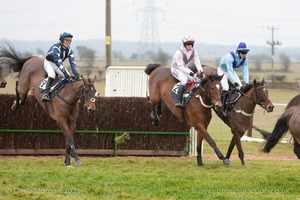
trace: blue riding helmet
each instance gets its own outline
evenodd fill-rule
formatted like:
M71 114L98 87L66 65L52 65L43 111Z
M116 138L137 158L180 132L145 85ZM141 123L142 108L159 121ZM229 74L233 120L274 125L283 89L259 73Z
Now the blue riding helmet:
M240 42L237 48L238 53L240 51L246 51L247 52L251 50L247 47L246 43L242 42Z
M67 32L62 32L59 37L59 40L61 40L67 37L69 37L73 38L73 35L71 33Z

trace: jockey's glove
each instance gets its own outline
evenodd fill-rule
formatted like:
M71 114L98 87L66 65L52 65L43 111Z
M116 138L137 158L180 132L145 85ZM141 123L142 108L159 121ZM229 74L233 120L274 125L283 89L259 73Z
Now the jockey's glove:
M235 81L234 85L236 89L240 90L241 88L241 86L236 82Z
M201 71L200 74L200 78L203 79L206 77L204 73Z
M198 83L200 83L201 82L197 75L198 74L194 74L193 78L193 82Z

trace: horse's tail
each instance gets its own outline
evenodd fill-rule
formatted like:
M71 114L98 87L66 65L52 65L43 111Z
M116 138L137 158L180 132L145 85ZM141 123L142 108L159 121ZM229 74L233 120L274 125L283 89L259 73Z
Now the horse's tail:
M27 60L31 58L32 57L22 58L21 53L14 48L12 44L6 41L7 42L0 42L0 55L1 61L2 61L8 65L14 72L20 72L24 64Z
M267 140L271 134L271 133L263 129L261 129L253 125L252 128L257 131L262 135L265 140Z
M153 63L155 64L148 64L145 70L145 73L148 75L150 75L152 71L156 69L158 67L162 66L162 65L158 63Z
M269 153L272 148L273 148L289 129L289 128L288 124L293 113L291 112L287 114L284 113L279 119L278 119L272 132L268 137L265 145L262 150L263 152L268 153Z

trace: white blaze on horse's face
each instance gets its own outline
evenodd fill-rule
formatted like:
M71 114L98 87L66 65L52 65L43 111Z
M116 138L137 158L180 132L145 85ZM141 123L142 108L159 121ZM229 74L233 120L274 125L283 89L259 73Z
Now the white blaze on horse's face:
M217 84L216 87L219 91L220 89L220 84Z

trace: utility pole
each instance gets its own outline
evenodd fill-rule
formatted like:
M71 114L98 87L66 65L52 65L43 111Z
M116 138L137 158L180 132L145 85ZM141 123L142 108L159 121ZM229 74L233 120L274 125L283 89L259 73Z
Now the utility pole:
M106 35L105 39L106 49L106 68L110 66L111 66L111 0L106 0Z
M272 88L274 85L274 47L275 45L279 45L283 44L279 41L274 41L274 30L276 30L279 28L277 27L271 26L273 27L267 27L270 31L271 29L272 34L272 38L271 38L272 40L271 41L267 41L267 44L271 45L271 54L272 58L271 56L272 60L272 72L271 76L272 82Z

